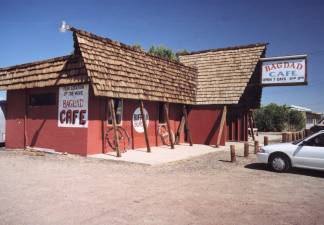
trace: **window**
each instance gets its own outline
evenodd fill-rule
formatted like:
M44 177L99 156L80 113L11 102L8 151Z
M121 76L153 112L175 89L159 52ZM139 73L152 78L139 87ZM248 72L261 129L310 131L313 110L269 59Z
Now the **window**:
M116 121L117 125L121 125L122 121L123 111L123 100L119 99L114 99L114 109L116 116ZM112 116L109 110L108 111L108 124L111 125L112 125Z
M55 105L56 103L56 97L55 93L43 93L41 94L36 94L30 95L29 101L29 105L32 106L42 106Z
M159 124L165 124L166 122L166 120L164 110L164 105L165 103L160 102L159 105Z
M305 146L323 147L324 147L324 134L320 134L309 140L305 143Z

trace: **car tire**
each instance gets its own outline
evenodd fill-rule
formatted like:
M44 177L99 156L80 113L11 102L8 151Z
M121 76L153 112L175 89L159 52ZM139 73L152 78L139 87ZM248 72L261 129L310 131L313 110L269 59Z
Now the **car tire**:
M285 172L289 170L291 166L290 160L287 155L281 154L275 154L271 156L268 163L271 170L280 173Z

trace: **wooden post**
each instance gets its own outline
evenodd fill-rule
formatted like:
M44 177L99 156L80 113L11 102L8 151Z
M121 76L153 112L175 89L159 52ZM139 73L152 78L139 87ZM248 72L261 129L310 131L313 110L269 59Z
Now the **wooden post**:
M230 150L231 162L236 162L235 147L235 145L230 145Z
M179 125L175 139L175 144L179 144L181 133L184 128L185 123L185 119L184 114L181 118L181 121Z
M294 132L292 132L292 141L295 141L296 139L296 133Z
M305 129L305 135L306 137L310 136L310 129Z
M171 147L171 149L174 149L174 144L171 132L171 128L169 119L168 108L168 103L165 103L164 106L164 111L167 124L168 131L169 135L169 139Z
M257 154L259 151L259 141L255 141L254 144L254 154Z
M285 143L286 141L286 133L284 132L282 132L282 142Z
M264 136L264 146L266 146L270 143L269 142L268 136Z
M255 141L255 138L253 128L252 116L252 112L250 110L249 115L249 124L251 131L251 133L253 141Z
M244 157L248 157L249 155L249 143L248 142L244 142Z
M217 148L219 147L221 139L223 134L223 130L226 120L227 110L227 108L228 107L224 106L221 119L219 132L218 133L216 147Z
M114 107L114 101L115 100L111 99L109 101L109 110L111 114L112 118L113 127L115 140L115 144L116 150L115 148L117 155L117 157L121 157L121 155L119 147L119 139L117 129L117 125L115 112Z
M140 100L140 109L142 120L144 131L145 140L147 148L147 152L150 153L151 151L151 150L148 137L147 129L147 125L145 120L144 109L144 104L142 100Z
M188 135L190 146L193 146L192 137L190 132L188 120L187 108L184 104L183 107L183 113L185 120L185 126L186 134Z

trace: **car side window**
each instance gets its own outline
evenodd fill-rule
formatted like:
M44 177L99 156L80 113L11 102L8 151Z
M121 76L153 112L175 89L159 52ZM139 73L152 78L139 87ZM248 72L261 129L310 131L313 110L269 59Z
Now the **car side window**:
M309 140L305 143L305 146L323 147L324 147L324 134L320 134Z

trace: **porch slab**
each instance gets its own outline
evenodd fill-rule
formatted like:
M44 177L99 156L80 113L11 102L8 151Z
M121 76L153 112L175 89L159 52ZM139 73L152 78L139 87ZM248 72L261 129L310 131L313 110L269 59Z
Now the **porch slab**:
M116 152L105 154L99 154L89 155L88 157L92 158L112 160L143 164L150 165L158 165L166 163L184 160L195 157L210 153L219 151L223 151L228 148L224 146L220 146L218 149L212 146L202 145L197 144L190 146L187 144L183 144L179 145L176 145L174 150L167 146L151 147L151 153L147 153L146 148L142 148L131 150L126 151L128 152L122 153L122 157L116 157Z

